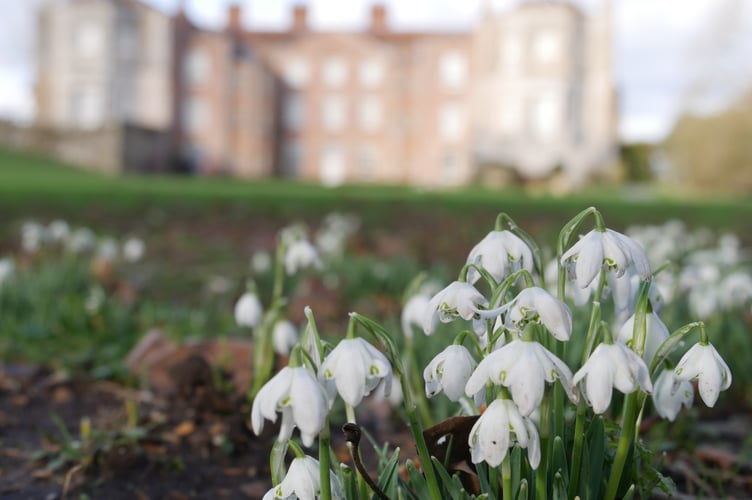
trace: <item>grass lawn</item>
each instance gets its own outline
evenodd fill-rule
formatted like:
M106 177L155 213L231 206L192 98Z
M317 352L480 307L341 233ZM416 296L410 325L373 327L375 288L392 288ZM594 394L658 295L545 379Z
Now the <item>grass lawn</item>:
M44 215L47 209L66 215L97 207L105 210L132 212L154 204L165 207L204 208L208 205L232 206L234 211L252 210L290 216L325 213L332 210L346 210L361 213L371 220L398 218L405 210L459 214L471 218L483 216L491 217L498 211L507 211L523 225L527 220L544 218L558 225L586 206L596 205L603 211L609 223L615 227L633 223L659 222L676 216L691 225L700 224L734 229L743 235L749 233L752 216L752 201L733 197L706 197L691 199L675 193L660 193L653 189L619 189L612 187L594 187L580 193L563 197L530 193L519 188L491 189L476 186L449 190L420 190L408 187L355 185L332 188L283 180L244 181L227 178L125 175L116 177L104 176L71 168L51 159L23 153L0 150L0 208L6 217Z

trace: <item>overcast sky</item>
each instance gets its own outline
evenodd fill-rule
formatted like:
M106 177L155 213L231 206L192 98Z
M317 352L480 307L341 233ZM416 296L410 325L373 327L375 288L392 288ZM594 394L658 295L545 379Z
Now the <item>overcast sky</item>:
M752 84L752 0L613 0L615 77L619 89L620 135L625 141L660 140L669 132L678 114L687 109L704 112L712 111L721 107ZM34 113L32 87L34 79L35 8L41 3L64 0L0 0L0 116L29 121ZM473 25L482 0L381 0L387 5L390 25L396 29L422 28L467 29ZM190 17L195 23L208 28L220 28L226 23L226 5L234 1L243 5L245 25L257 28L280 29L288 26L291 6L301 0L183 0ZM308 0L309 16L314 29L356 29L366 24L372 0ZM149 4L173 14L181 0L145 0ZM578 4L589 10L596 8L603 0L578 0ZM507 8L520 0L490 0L500 8Z

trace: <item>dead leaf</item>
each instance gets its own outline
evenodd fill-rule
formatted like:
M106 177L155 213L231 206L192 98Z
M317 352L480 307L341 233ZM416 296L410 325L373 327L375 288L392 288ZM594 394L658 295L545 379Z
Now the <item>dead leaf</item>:
M174 430L174 434L180 437L184 437L192 434L195 430L195 425L191 420L186 420L179 424Z
M53 471L52 471L48 469L38 469L32 472L32 477L35 479L41 480L45 480L51 478L53 475Z

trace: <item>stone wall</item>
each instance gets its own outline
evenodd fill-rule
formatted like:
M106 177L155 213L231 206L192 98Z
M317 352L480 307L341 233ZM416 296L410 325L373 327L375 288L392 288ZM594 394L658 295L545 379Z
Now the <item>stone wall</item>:
M0 147L16 150L26 151L51 157L80 168L107 174L118 174L126 171L145 172L167 171L170 167L170 159L166 133L147 129L131 125L114 125L95 130L79 130L59 129L35 126L25 127L6 122L0 122Z

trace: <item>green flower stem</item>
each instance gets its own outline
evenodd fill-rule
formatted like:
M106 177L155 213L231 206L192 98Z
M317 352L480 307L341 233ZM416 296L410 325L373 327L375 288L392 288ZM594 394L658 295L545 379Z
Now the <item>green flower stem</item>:
M636 391L626 396L622 420L622 425L621 434L618 443L616 453L607 485L604 499L608 500L612 500L616 497L626 459L630 449L633 445L633 439L636 434L636 429L634 423L637 415L640 391Z
M295 455L296 458L303 458L306 456L304 452L300 446L294 441L292 440L288 440L286 444L292 450Z
M275 257L274 280L272 295L269 309L258 328L254 330L253 377L252 386L250 392L251 399L255 397L259 390L270 377L273 368L274 354L272 341L273 327L284 304L283 296L284 280L284 256L287 246L280 242L277 247Z
M406 337L406 351L404 355L403 363L408 366L410 381L410 385L415 392L416 402L423 426L428 426L431 421L431 415L427 400L421 384L423 380L422 376L419 370L414 347L414 342L412 337Z
M274 278L272 296L272 304L274 304L282 298L284 282L284 258L286 250L286 246L281 240L276 249L275 258Z
M330 465L330 438L329 419L327 415L323 429L319 434L319 453L320 475L320 496L321 500L331 500Z
M604 272L601 272L599 278L598 285L595 292L593 300L593 306L591 310L591 314L587 332L585 349L583 351L581 361L581 365L584 365L594 348L601 317L601 299L606 281L606 276Z
M585 423L585 418L587 409L587 405L584 400L580 400L577 406L577 410L575 422L574 439L574 444L572 454L568 495L569 498L574 498L578 493L580 476Z
M413 400L410 388L405 376L400 377L408 420L409 425L414 437L418 454L426 479L429 489L429 498L439 499L443 498L441 492L431 458L423 434L423 430L416 413L416 406Z
M535 473L536 477L536 484L535 491L537 500L546 500L548 487L547 485L548 459L551 452L551 417L552 397L552 393L546 393L540 407L540 415L539 434L541 450L541 461L538 468Z
M312 335L314 339L312 343L315 347L319 363L324 357L324 351L313 313L309 305L304 308L304 313L308 321L308 324L306 330L306 335ZM301 344L306 346L310 343L307 337L302 340Z
M535 241L529 234L516 224L516 223L508 214L501 212L503 213L498 214L495 223L495 230L498 231L504 230L504 223L506 222L509 228L509 230L520 238L528 245L532 253L534 262L533 263L535 268L542 280L543 278L542 253L539 247Z
M569 484L569 493L570 499L574 497L573 493L579 492L579 477L580 473L584 435L585 416L587 408L585 402L581 400L577 406L577 411L575 423L575 431L571 459L571 474ZM601 272L595 294L586 338L586 342L581 361L581 366L585 364L593 349L596 341L600 325L601 313L601 306L600 302L606 280L605 272Z
M698 327L700 331L700 338L699 343L704 346L707 346L709 343L708 337L706 332L704 323L702 322L698 322Z
M501 466L502 478L502 487L503 499L512 499L512 486L510 456L509 452L502 462ZM493 489L494 482L491 483Z

